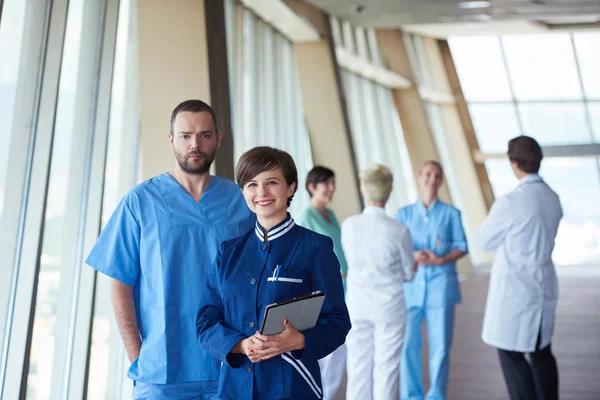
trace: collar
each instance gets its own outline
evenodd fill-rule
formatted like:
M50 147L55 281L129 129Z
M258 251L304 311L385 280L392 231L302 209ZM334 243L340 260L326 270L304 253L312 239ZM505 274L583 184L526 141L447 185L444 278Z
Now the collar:
M430 212L438 205L439 201L437 198L432 204L431 204L429 208L426 208L423 202L419 199L419 200L417 203L417 208L421 214L426 215Z
M364 214L373 214L378 215L376 214L384 215L385 213L385 209L381 207L373 206L366 206L364 210L363 211Z
M527 183L531 183L539 181L542 181L542 178L536 173L531 173L526 175L519 180L519 185L522 185Z
M286 219L280 223L272 227L268 230L267 235L266 241L272 241L279 238L287 233L295 226L295 223L289 212ZM264 230L257 220L255 228L255 233L258 238L261 242L265 242L265 238L263 234Z

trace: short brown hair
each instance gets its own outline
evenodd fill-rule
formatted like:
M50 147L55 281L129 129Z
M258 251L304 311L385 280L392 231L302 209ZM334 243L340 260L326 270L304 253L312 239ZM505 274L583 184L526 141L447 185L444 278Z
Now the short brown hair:
M236 180L241 190L250 181L259 174L266 171L271 171L280 168L288 186L295 184L294 193L287 199L287 206L289 207L294 196L298 188L298 176L297 169L292 157L285 151L270 147L263 146L253 148L241 155L236 168Z
M521 135L512 139L508 142L508 152L507 152L510 161L515 161L519 169L527 173L536 173L540 170L541 161L543 157L542 150L540 146L536 140L530 137Z
M184 101L175 107L176 108L172 111L170 123L170 133L173 134L174 129L174 125L177 115L182 112L190 112L194 113L205 112L209 112L213 120L215 131L218 131L218 123L217 116L214 110L211 106L204 102L200 100L194 99Z

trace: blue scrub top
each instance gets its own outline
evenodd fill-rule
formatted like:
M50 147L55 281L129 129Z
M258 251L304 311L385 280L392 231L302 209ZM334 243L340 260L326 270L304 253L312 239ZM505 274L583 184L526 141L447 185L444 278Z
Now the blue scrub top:
M395 219L408 227L413 241L414 251L431 250L438 256L443 256L456 249L468 253L467 243L461 220L461 214L459 210L437 199L428 210L421 201L399 209ZM404 283L404 291L406 307L442 307L461 303L461 296L456 267L456 261L438 266L419 266L413 281Z
M223 363L219 387L220 397L231 399L280 399L284 398L297 399L322 398L322 387L318 360L331 353L343 343L351 325L344 298L339 263L334 251L331 239L299 226L289 216L286 220L269 230L265 241L262 228L258 223L255 229L241 237L223 243L209 279L211 289L206 292L197 319L198 340L209 352ZM319 290L327 294L316 326L303 332L306 348L253 364L244 354L228 354L238 341L253 335L260 329L266 305Z
M207 286L207 276L222 242L245 233L254 226L255 216L249 210L238 186L232 181L214 176L198 202L167 172L135 186L122 200L112 215L85 262L102 273L134 287L134 295L138 324L142 339L141 355L130 366L128 377L136 381L157 384L180 382L218 380L220 364L196 342L195 319L201 296Z

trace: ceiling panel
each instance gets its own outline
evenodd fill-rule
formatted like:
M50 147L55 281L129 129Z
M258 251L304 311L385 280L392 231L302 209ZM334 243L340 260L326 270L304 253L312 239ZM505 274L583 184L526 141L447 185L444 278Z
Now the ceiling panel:
M354 25L375 27L379 28L390 27L396 28L416 24L432 24L476 22L494 22L509 21L513 22L532 21L543 23L549 19L560 24L561 18L570 25L581 23L589 25L600 25L600 0L490 0L491 6L482 8L469 9L459 8L459 0L365 0L361 1L335 0L308 0L328 13L349 21Z

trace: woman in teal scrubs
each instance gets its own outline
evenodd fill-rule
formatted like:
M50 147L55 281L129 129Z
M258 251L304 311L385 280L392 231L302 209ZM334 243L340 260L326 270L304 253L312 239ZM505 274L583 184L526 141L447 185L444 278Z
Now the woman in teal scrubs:
M326 207L332 202L336 188L334 172L328 168L316 165L308 174L306 180L306 187L311 199L311 205L304 210L298 219L299 225L331 238L334 244L334 251L339 261L341 274L345 293L346 287L346 277L348 270L347 263L341 246L341 228L332 210ZM325 358L319 361L323 386L323 394L325 400L334 398L342 383L346 361L346 348L344 344L335 351Z

